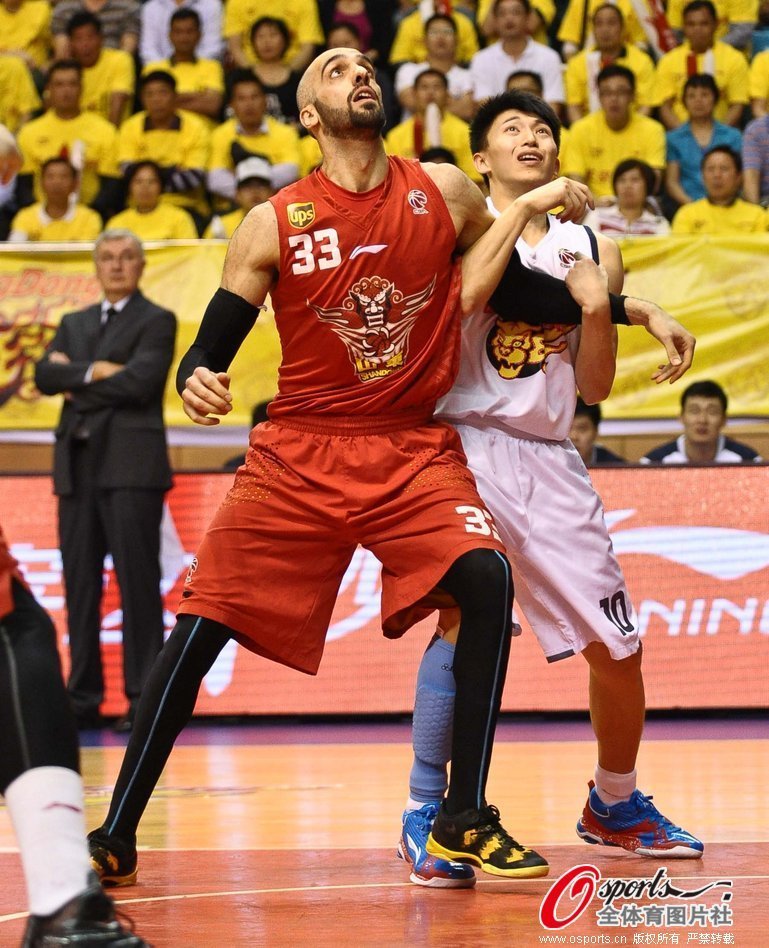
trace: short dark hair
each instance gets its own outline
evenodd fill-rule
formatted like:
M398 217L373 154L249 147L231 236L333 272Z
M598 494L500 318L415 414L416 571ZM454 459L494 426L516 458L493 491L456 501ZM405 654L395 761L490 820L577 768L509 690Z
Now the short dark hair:
M162 188L164 184L164 175L160 165L156 162L151 160L145 159L130 165L126 173L126 187L130 188L131 185L138 172L146 168L150 168L156 175L160 183Z
M628 81L633 91L636 89L636 79L635 74L631 70L624 66L613 63L606 66L600 70L596 78L596 83L598 87L604 81L614 78L623 78Z
M743 164L740 153L726 145L718 145L708 150L703 157L700 165L701 169L704 168L705 163L710 156L714 154L721 153L727 155L732 161L738 173L742 173Z
M149 83L157 82L162 83L169 87L172 91L176 91L177 85L176 80L172 73L165 70L157 69L150 72L142 76L140 82L140 91L143 91Z
M604 2L595 8L592 14L591 21L594 22L597 14L602 11L607 10L613 11L617 16L622 24L624 25L625 19L623 12L618 6L608 2Z
M704 73L697 73L688 77L683 87L682 98L685 97L687 91L692 88L705 88L712 92L715 102L718 102L720 95L720 91L716 82L712 75Z
M61 155L49 158L42 163L41 168L41 177L48 168L54 165L59 164L66 166L71 173L73 179L77 177L77 172L70 160L66 157Z
M717 12L714 4L709 0L692 0L683 8L682 15L682 21L690 12L696 12L700 10L705 10L709 12L714 22L716 22L718 18Z
M728 405L728 399L726 394L722 387L714 381L710 380L704 380L692 383L684 390L681 396L681 409L683 412L687 400L692 397L696 397L713 398L718 399L721 404L724 414L726 414Z
M625 159L617 164L614 170L612 178L612 186L616 194L616 184L619 177L629 171L634 170L640 171L644 179L646 185L647 197L654 193L656 182L656 175L654 169L647 163L639 159Z
M450 149L440 146L434 146L423 151L419 158L419 162L430 162L441 161L455 165L457 164L456 156Z
M175 23L178 22L187 20L194 21L199 31L202 31L202 23L200 15L195 10L188 8L182 8L176 10L171 16L169 22L169 27Z
M70 71L74 71L78 73L78 77L82 82L82 66L77 60L71 59L59 60L53 63L48 70L45 80L46 87L48 86L52 78L57 72Z
M539 90L539 95L541 96L544 90L544 84L541 74L530 70L516 70L507 77L505 84L506 88L507 88L511 80L518 77L525 77L531 79L538 88Z
M414 89L423 77L438 77L446 90L448 87L448 80L446 75L438 69L429 68L422 71L415 77L414 84Z
M530 0L517 0L518 3L523 7L525 12L528 14L532 11ZM506 0L495 0L493 7L493 11L495 15L500 4Z
M268 25L272 26L279 31L285 43L284 51L289 47L291 39L289 28L285 21L281 18L269 16L262 16L253 23L249 34L251 43L253 45L255 35L259 28L264 25Z
M457 27L453 18L449 15L445 13L435 13L426 20L424 24L424 32L426 33L429 27L436 22L443 22L450 26L456 36L457 32Z
M99 35L103 35L103 28L102 23L99 17L87 10L83 10L72 15L66 24L65 32L70 39L74 32L78 29L84 26L91 26L96 30Z
M361 39L361 33L359 27L354 23L350 21L339 21L331 24L326 32L326 38L327 42L330 34L337 29L347 29L359 42Z
M229 75L227 82L227 95L228 101L232 99L235 89L238 85L251 84L258 86L261 92L264 93L264 87L262 83L252 70L245 68L239 68L232 71Z
M602 418L602 412L599 403L587 404L578 396L574 413L574 417L583 416L588 418L597 430Z
M557 146L560 146L561 125L557 116L551 106L538 96L519 90L509 90L484 101L470 124L470 147L473 154L482 151L488 144L487 138L489 130L500 114L511 110L515 110L538 117L550 128Z

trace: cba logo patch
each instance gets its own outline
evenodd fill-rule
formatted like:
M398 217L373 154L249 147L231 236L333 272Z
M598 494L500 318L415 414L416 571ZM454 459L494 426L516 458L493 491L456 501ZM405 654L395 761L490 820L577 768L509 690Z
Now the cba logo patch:
M562 267L569 269L573 266L576 261L575 253L570 250L561 248L558 252L559 261Z
M407 200L415 215L422 214L428 214L429 212L426 207L428 199L426 193L418 189L413 189L408 193Z
M292 203L287 206L287 214L289 222L295 228L302 229L308 226L314 222L316 214L315 213L314 203L310 202Z

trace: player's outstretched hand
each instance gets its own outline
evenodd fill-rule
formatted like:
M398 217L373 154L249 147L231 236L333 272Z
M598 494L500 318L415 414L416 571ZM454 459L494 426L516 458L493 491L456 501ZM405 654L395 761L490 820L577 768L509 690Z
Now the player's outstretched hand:
M590 189L584 184L566 177L559 177L548 183L532 190L516 200L525 204L530 216L545 213L559 207L562 209L555 215L562 222L572 221L577 222L581 220L588 208L594 208L595 202Z
M628 297L626 301L626 311L632 324L641 325L665 348L668 358L668 363L660 365L651 378L657 384L667 381L672 384L684 375L692 365L696 341L694 336L681 324L656 304L649 301Z
M227 415L232 409L232 396L229 391L230 381L229 375L223 372L215 373L204 367L198 366L187 380L181 396L185 413L195 423L206 426L219 425L219 418L210 416Z

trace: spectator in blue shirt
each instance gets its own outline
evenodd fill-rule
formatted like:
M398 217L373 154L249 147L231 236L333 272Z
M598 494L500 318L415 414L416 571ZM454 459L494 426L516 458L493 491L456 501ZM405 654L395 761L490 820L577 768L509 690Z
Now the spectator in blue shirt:
M743 195L745 200L765 206L769 203L769 113L753 120L746 126L743 139Z

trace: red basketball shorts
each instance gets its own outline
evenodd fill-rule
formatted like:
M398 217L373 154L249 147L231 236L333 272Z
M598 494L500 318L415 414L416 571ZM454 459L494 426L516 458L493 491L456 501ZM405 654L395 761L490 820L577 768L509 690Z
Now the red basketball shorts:
M386 635L396 638L442 603L434 587L459 555L479 547L505 552L493 522L478 494L456 431L441 422L393 430L384 422L354 419L333 429L299 422L264 423L253 430L245 464L210 525L188 574L179 612L205 617L229 626L243 646L276 661L312 674L317 672L339 587L358 544L370 550L383 563L382 624Z

